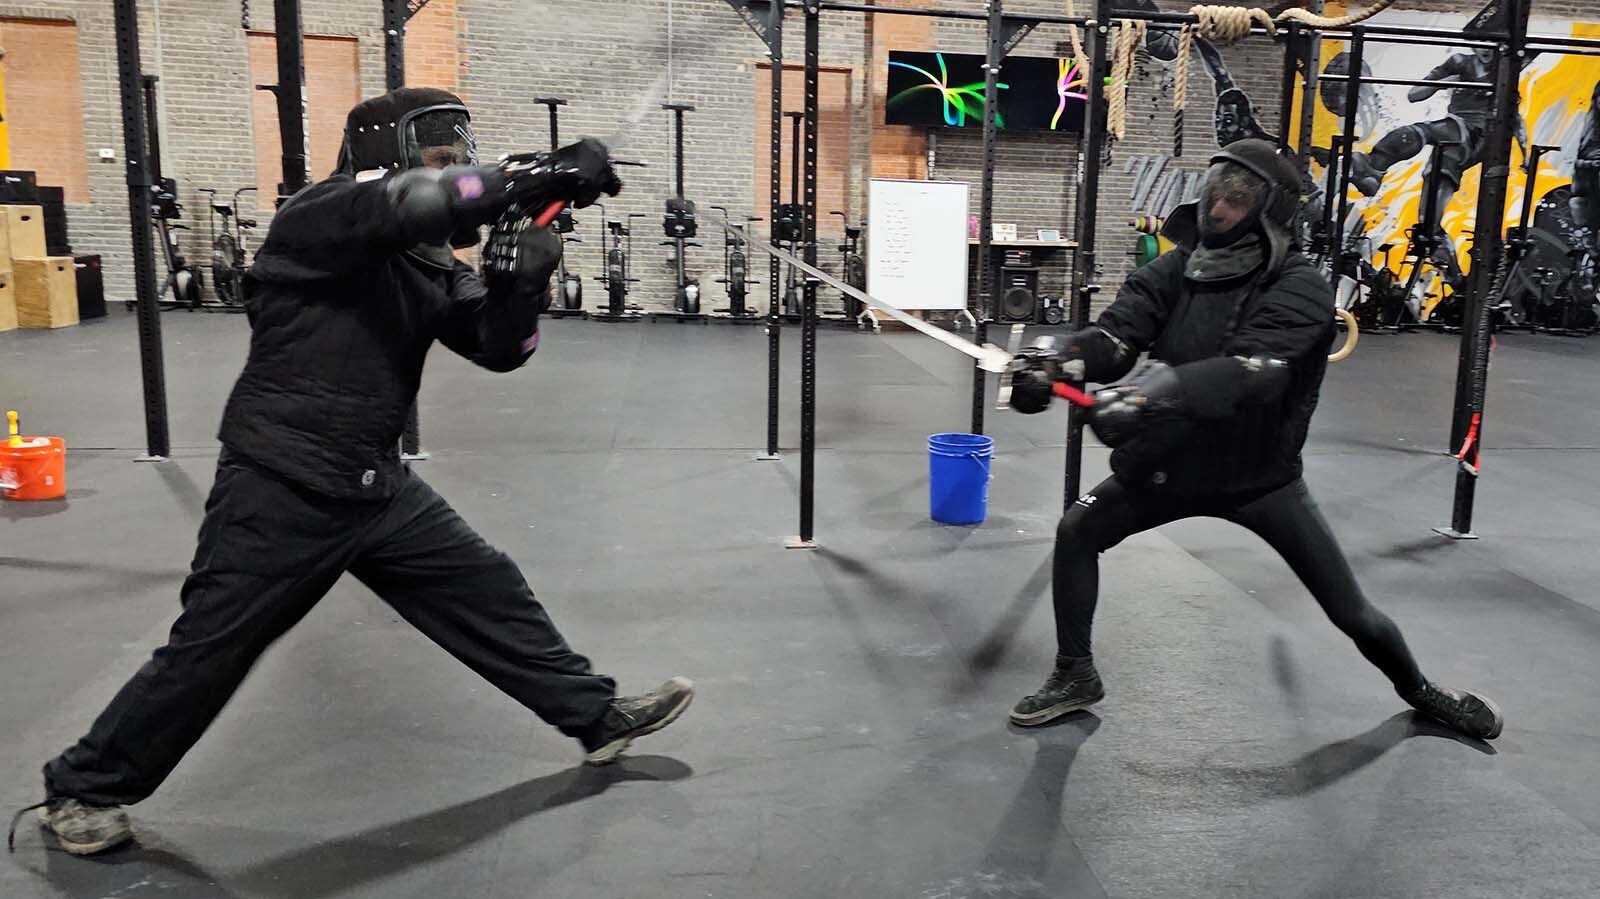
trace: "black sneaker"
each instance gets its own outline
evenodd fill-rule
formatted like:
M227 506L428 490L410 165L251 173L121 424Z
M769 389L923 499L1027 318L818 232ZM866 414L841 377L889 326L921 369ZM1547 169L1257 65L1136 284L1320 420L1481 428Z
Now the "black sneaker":
M687 678L675 677L653 692L639 696L619 697L612 700L608 709L590 733L583 736L581 741L587 754L585 762L591 765L603 765L614 761L634 739L660 730L678 718L689 705L694 695L693 683Z
M1075 674L1059 664L1038 691L1025 697L1014 706L1010 713L1010 720L1019 726L1032 727L1046 724L1074 711L1084 709L1103 699L1105 694L1101 679L1092 667Z
M1487 698L1471 692L1446 689L1426 680L1422 687L1410 696L1405 697L1406 701L1423 714L1467 736L1486 741L1497 738L1503 730L1503 715L1495 704Z
M120 807L111 806L107 807L92 806L75 799L56 799L22 810L12 821L12 833L8 835L8 848L13 846L14 832L17 821L26 811L37 809L41 825L54 834L65 851L75 855L89 855L112 849L132 839L133 834L128 817Z

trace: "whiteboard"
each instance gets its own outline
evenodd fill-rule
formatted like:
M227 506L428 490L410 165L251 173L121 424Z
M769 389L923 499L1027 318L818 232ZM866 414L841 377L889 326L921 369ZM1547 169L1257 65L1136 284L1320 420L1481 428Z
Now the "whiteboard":
M968 184L960 182L881 179L870 179L868 203L867 293L902 310L957 310L967 308L968 247Z

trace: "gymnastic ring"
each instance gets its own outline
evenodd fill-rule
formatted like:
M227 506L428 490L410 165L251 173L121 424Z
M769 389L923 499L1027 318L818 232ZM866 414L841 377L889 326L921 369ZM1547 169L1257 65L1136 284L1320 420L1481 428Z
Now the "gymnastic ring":
M1350 356L1356 347L1359 336L1359 330L1356 318L1351 312L1342 308L1336 308L1336 315L1345 322L1347 330L1347 337L1343 345L1335 352L1328 356L1328 363L1337 363Z

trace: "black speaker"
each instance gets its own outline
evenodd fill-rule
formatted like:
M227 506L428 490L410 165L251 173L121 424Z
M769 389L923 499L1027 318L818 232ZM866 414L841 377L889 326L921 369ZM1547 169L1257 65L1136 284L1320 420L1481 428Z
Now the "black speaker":
M1061 298L1053 298L1047 297L1042 300L1043 306L1041 316L1042 323L1050 325L1061 325L1065 320L1067 311Z
M1037 314L1038 297L1037 293L1038 269L1005 266L1001 268L1000 289L999 320L1006 322L1034 322Z
M101 266L101 255L83 255L74 257L78 305L80 321L103 317L107 314L104 293L103 274Z

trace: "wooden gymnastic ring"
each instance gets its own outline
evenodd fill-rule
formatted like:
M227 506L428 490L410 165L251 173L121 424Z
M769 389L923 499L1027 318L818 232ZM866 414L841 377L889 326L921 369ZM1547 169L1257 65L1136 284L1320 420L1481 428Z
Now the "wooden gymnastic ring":
M1328 356L1328 363L1337 363L1349 357L1353 352L1358 342L1359 334L1358 324L1354 315L1346 309L1336 308L1336 315L1344 321L1347 329L1347 337L1343 345L1335 352Z

